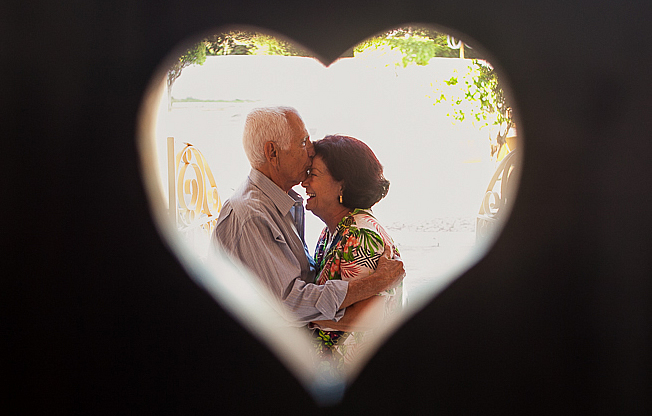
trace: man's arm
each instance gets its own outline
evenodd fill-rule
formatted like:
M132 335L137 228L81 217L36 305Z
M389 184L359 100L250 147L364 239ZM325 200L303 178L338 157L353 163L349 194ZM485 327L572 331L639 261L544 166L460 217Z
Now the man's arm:
M346 307L344 316L337 322L330 320L315 321L313 323L322 328L327 328L330 330L345 331L349 332L356 331L365 331L373 329L382 323L382 308L384 307L385 299L383 296L373 296Z
M392 259L393 255L392 249L389 245L385 245L385 249L379 261L375 272L367 276L355 279L349 281L349 287L345 298L340 307L341 308L346 308L358 302L371 297L379 293L392 288L400 284L405 276L405 272L403 262L399 259Z
M227 224L218 224L216 231L216 239L226 251L241 262L259 278L272 293L276 297L285 305L285 309L291 316L294 324L301 325L316 320L340 319L344 312L339 310L347 291L348 281L332 281L323 286L304 282L301 278L301 265L282 235L265 219L254 217L247 221L222 228Z
M382 309L386 298L379 296L374 296L383 291L395 287L403 280L405 275L403 263L399 258L390 259L393 254L390 246L386 245L385 250L379 261L375 272L365 277L349 280L349 289L341 307L346 308L344 316L338 321L321 320L312 322L321 327L341 331L363 331L372 329L381 323ZM361 286L354 283L364 281ZM363 300L355 301L359 298Z

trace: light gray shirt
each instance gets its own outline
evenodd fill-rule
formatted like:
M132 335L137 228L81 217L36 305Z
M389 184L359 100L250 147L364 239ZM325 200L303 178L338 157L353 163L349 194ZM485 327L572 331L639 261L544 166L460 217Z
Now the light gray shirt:
M303 200L293 189L286 193L272 181L256 169L252 169L246 181L222 207L212 240L217 243L231 255L240 261L262 280L269 290L281 300L294 320L293 324L300 326L315 320L339 320L345 312L339 309L348 291L348 282L340 280L332 280L323 285L315 284L315 266L303 240Z

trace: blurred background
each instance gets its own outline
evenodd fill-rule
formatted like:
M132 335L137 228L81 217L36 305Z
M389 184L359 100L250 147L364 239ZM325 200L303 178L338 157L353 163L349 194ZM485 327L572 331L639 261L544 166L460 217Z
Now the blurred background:
M428 294L442 288L472 263L486 247L476 245L475 225L477 214L491 177L503 156L510 151L507 141L514 147L515 126L511 109L493 66L480 55L477 48L430 28L405 27L392 30L367 40L327 67L297 45L260 33L232 31L208 37L189 49L161 82L161 94L156 131L156 150L162 193L167 193L167 137L174 137L177 149L184 143L190 143L202 152L212 172L222 202L229 198L247 176L250 167L242 148L241 138L245 117L253 107L287 105L298 109L314 142L328 134L340 133L353 136L367 143L384 166L386 178L391 182L389 195L373 208L374 213L397 243L407 269L405 285L410 297L418 296L426 286ZM311 252L324 225L321 221L308 212L306 216L306 241ZM298 186L294 189L305 196L303 188Z

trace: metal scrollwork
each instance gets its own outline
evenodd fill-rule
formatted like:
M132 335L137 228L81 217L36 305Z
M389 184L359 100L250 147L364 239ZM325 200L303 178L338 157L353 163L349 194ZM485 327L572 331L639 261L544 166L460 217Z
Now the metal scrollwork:
M462 42L461 40L457 40L453 37L449 35L447 35L447 44L449 48L454 49L460 49Z
M208 164L202 153L190 143L184 143L183 149L174 156L173 166L174 176L170 178L170 205L176 212L172 213L177 223L178 230L187 236L193 235L192 239L197 239L196 232L198 231L206 237L210 235L216 223L219 212L222 206L215 180ZM174 149L174 138L169 138L169 151Z
M476 219L476 234L478 239L484 239L494 231L499 221L504 218L505 207L510 203L515 194L516 170L519 166L517 153L515 149L505 157L495 172L484 195L478 215Z
M485 215L492 218L496 217L502 205L503 201L501 198L499 193L494 191L487 191L483 199L482 203L482 207Z

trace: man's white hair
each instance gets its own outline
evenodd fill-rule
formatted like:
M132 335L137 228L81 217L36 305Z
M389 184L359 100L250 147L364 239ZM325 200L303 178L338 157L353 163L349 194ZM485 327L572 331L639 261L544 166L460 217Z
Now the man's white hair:
M267 141L272 141L278 144L281 149L286 150L290 147L293 133L288 118L289 113L293 113L300 117L296 109L284 106L279 106L275 107L264 107L252 109L246 118L242 141L244 149L251 166L254 168L258 168L263 165L266 161L264 150L264 146Z

